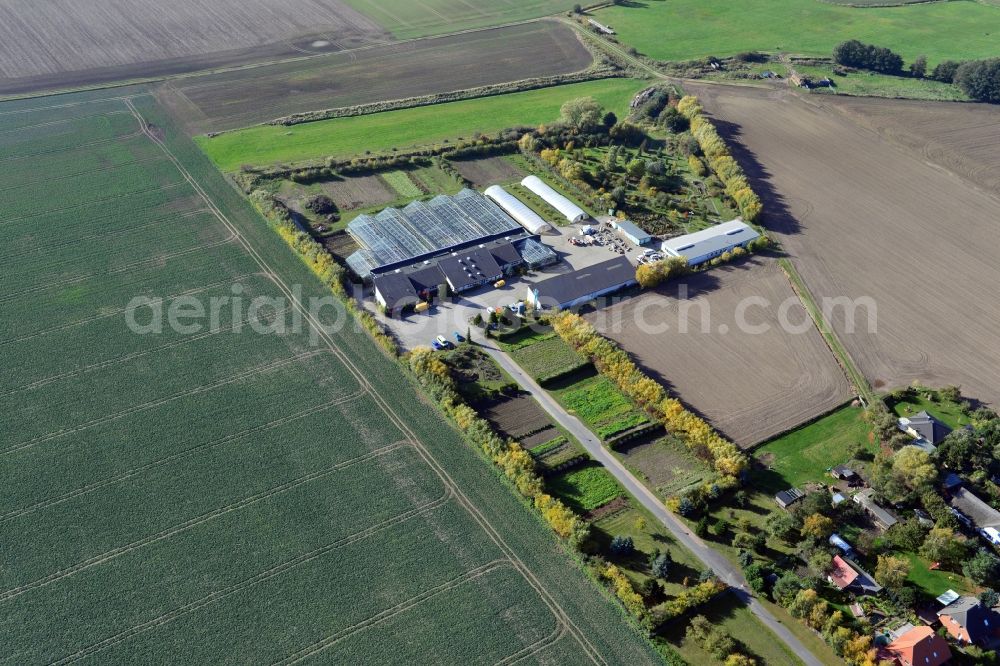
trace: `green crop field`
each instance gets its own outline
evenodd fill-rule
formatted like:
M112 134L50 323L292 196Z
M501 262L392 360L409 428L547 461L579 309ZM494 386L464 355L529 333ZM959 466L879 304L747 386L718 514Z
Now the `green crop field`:
M567 11L571 9L575 3L564 0L517 0L499 3L488 0L464 0L458 4L451 0L422 0L418 2L411 0L346 0L347 4L367 15L398 38L404 39L511 23Z
M851 38L892 48L908 61L920 54L928 55L931 66L944 59L973 59L999 55L1000 7L974 2L943 2L879 8L855 8L811 0L649 0L645 2L607 8L595 12L598 20L613 25L621 41L656 59L667 60L686 60L713 55L721 57L751 50L829 56L837 43Z
M142 87L0 104L0 255L4 261L0 342L0 409L4 415L0 443L0 664L88 661L106 663L220 663L363 662L376 653L383 662L495 663L517 656L529 661L656 663L655 653L569 557L560 556L553 534L499 481L494 471L421 399L401 369L351 324L336 302L315 313L326 332L291 316L299 305L326 294L322 286L191 142L182 136Z
M370 151L378 152L437 143L446 139L469 138L476 132L492 132L518 125L536 125L558 119L560 106L569 99L591 96L623 117L632 96L644 83L635 79L605 79L435 105L320 121L290 126L257 126L222 134L213 138L197 137L198 143L223 171L233 171L244 165L267 165L279 162L297 162L331 156L346 157Z
M603 467L596 465L589 465L566 473L549 480L546 486L547 490L561 499L577 511L589 511L597 508L623 495L623 490L615 478Z
M600 374L577 382L568 387L552 391L557 399L569 410L585 422L600 438L605 439L647 422L649 417L639 409L608 379Z
M589 362L561 339L557 337L552 337L517 349L511 352L511 357L530 375L537 381L542 382L554 377L568 373L586 366Z

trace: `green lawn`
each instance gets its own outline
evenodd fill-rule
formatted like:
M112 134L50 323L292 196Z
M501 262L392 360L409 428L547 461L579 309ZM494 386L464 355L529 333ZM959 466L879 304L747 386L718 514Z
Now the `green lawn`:
M623 117L632 96L644 83L635 79L606 79L462 101L301 124L289 127L262 125L226 133L210 138L202 136L195 139L221 170L232 171L245 164L259 165L320 159L330 156L346 157L370 151L374 153L471 137L474 132L491 132L518 125L535 125L556 120L561 106L566 100L591 96Z
M756 454L758 458L762 458L780 478L774 480L784 487L797 486L808 481L822 481L829 468L848 461L850 448L858 443L866 443L874 452L874 446L869 441L869 425L861 408L846 406L814 422L778 438L761 447Z
M404 39L439 34L503 24L535 18L570 10L575 3L565 0L521 0L497 3L490 0L463 0L459 3L452 0L346 0L347 4L367 15L399 39Z
M613 26L622 42L634 46L643 53L660 60L685 60L713 55L721 57L748 50L779 51L813 55L829 55L837 43L852 38L889 47L898 52L908 61L920 54L926 54L932 66L942 59L972 59L1000 55L1000 7L971 2L948 2L917 4L911 6L861 9L834 5L813 0L647 0L641 3L612 7L595 12L598 19Z
M753 657L760 666L796 665L803 663L792 652L767 629L762 627L748 608L731 595L725 595L693 611L692 615L703 615L717 628L723 633L737 640L743 647L740 651ZM700 664L717 663L716 659L696 642L688 640L685 636L687 622L676 622L669 625L659 639L668 642L689 664Z
M919 391L916 397L897 402L892 405L893 411L899 416L908 416L922 411L926 411L950 427L954 429L966 426L970 421L959 405L942 399L934 400L927 397L929 395L937 396L937 394L924 389Z
M903 76L889 76L863 71L842 76L834 76L832 66L795 66L798 72L815 80L827 77L834 81L835 89L817 89L817 93L828 94L834 93L861 96L921 99L941 101L968 101L968 97L957 86L927 79L919 79Z
M949 589L962 593L972 592L970 581L960 574L938 570L930 570L928 561L913 553L902 553L901 555L910 561L911 567L908 580L928 594L935 597L940 595Z

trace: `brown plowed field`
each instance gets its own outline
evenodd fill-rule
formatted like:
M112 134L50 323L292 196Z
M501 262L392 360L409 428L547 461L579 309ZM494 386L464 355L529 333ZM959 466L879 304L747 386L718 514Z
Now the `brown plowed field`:
M75 0L71 2L23 2L19 0L0 0L0 94L82 85L241 64L268 58L298 56L308 52L341 50L391 39L387 32L370 19L339 0L214 0L207 2L180 0L165 3L158 0L122 0L111 4L105 0Z
M831 319L852 357L876 388L892 388L918 380L928 385L960 384L965 394L994 404L1000 397L1000 301L997 296L1000 273L1000 202L996 189L999 110L972 105L841 99L726 87L692 87L725 132L738 140L737 152L766 201L765 225L774 230L818 300L827 297L872 298L877 305L877 328L871 333L863 321L851 334L841 309Z
M295 113L447 92L515 80L580 71L588 67L593 58L569 27L551 20L437 38L386 45L308 59L175 80L158 95L186 123L190 132L196 133L244 127Z
M453 160L452 163L461 176L472 182L474 187L478 189L483 189L492 185L508 183L514 181L519 181L524 178L526 174L510 161L502 157L494 157L465 160Z
M773 260L753 259L735 265L723 266L625 301L587 316L598 329L621 344L643 368L658 378L687 405L708 419L713 426L742 447L750 446L792 428L845 402L852 394L839 366L791 289L788 280ZM787 301L786 321L801 327L802 333L788 332L780 325L780 307ZM753 327L768 326L768 331L740 330L738 305L747 303L743 320ZM687 298L679 298L681 285L687 287Z

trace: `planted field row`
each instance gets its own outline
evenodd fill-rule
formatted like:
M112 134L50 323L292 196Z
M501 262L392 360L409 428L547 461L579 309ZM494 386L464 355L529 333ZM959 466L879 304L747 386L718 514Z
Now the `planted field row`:
M10 472L2 490L4 517L15 516L56 500L62 500L75 493L116 482L172 459L189 459L195 452L281 425L285 421L303 417L336 401L350 399L356 407L373 408L371 400L343 390L331 383L326 391L315 388L341 372L334 358L328 357L304 368L287 367L284 375L246 385L228 384L206 394L187 396L131 417L106 422L83 431L76 431L35 446L21 449L4 455L2 461L18 471ZM386 431L374 425L366 425L364 415L369 411L343 417L354 427L345 434L370 441L369 437ZM150 423L157 424L156 437L150 437ZM185 420L172 419L171 414L186 414ZM384 444L400 440L401 436L394 434Z
M0 134L0 147L4 150L0 162L4 169L16 170L36 157L63 153L83 146L98 145L136 134L139 130L136 119L126 111L100 116L75 119L67 123L51 124L19 129L15 132Z
M117 234L110 240L104 235L92 237L75 244L64 243L55 247L41 246L31 255L18 257L10 270L0 276L0 289L9 294L35 290L40 287L82 280L92 276L127 270L148 261L160 261L165 257L219 244L233 238L232 234L212 213L202 212L148 224Z
M190 189L184 186L157 188L123 197L101 201L77 202L60 209L40 209L20 218L4 220L0 224L5 234L0 240L0 246L5 254L21 253L37 244L50 241L58 244L63 239L78 236L112 234L118 230L161 220L205 208L204 202Z
M0 341L22 338L57 327L69 325L99 316L120 316L133 297L142 296L168 298L210 285L230 283L235 277L254 273L259 268L236 243L202 248L184 255L167 258L154 266L147 264L131 270L95 276L84 281L39 287L12 299L0 299L6 314L0 321Z
M3 109L0 113L0 133L15 133L19 129L52 123L61 123L77 120L86 120L91 118L119 112L124 109L122 101L117 99L97 99L89 101L79 101L58 103L50 103L39 109L37 99L3 102ZM102 97L107 97L107 91L100 91ZM76 100L82 100L82 96L76 96Z
M19 187L15 192L7 192L0 204L0 220L9 220L49 211L56 211L93 202L99 202L126 197L131 194L169 188L181 184L184 180L173 164L164 157L139 163L128 164L111 169L101 170L61 179L56 187L45 181Z
M357 466L265 498L121 554L114 558L5 601L5 618L21 630L19 643L32 657L20 662L54 659L172 612L184 619L184 605L211 602L229 592L259 592L253 584L263 582L270 602L285 598L296 604L300 585L331 578L341 586L359 584L358 591L385 582L404 594L413 588L393 577L395 572L422 587L436 574L447 580L463 570L448 553L449 544L441 540L417 517L405 522L406 517L447 500L438 480L409 449L399 449L388 459ZM377 595L330 594L338 613L315 618L328 625L335 616L348 620L357 612L361 618L392 604ZM382 566L386 552L403 562L417 554L411 552L419 543L428 562L420 566ZM464 545L473 567L497 558L495 549ZM393 476L406 469L411 479L408 489L397 488ZM453 530L441 527L458 538L469 526L460 519ZM313 614L301 609L294 616L304 622ZM393 488L395 492L371 493L373 487ZM372 548L395 543L395 549L379 551ZM218 650L227 649L227 643L212 641ZM375 532L376 539L364 539L368 531Z
M9 415L5 432L0 435L0 451L43 441L60 433L89 427L108 419L114 419L192 394L204 393L224 384L233 383L240 385L270 381L270 377L286 367L293 368L327 352L312 350L303 351L292 349L295 341L276 334L262 335L248 331L239 334L192 337L190 344L165 348L140 359L117 365L106 366L86 374L86 381L79 381L76 377L0 396L0 408ZM345 369L337 379L346 390L355 391L356 383Z
M0 185L0 191L10 191L15 192L24 186L45 184L47 193L58 189L60 180L73 176L87 174L98 170L111 169L128 164L164 157L162 151L145 137L140 135L94 146L84 147L19 162L16 168L6 170Z
M194 334L178 332L167 326L160 335L138 335L130 330L123 314L109 316L90 319L78 325L54 330L46 336L45 345L39 340L31 338L0 345L0 364L5 369L0 379L0 393L73 372L80 372L107 363L117 363L120 359L133 358L170 346L187 344ZM263 276L251 275L241 279L206 287L193 294L200 301L210 304L213 300L232 296L236 285L245 301L276 292L273 283ZM228 304L218 309L218 334L230 336L237 325L249 319L245 307L240 307L234 319L234 307ZM52 358L51 349L60 349L59 358ZM66 359L74 359L70 365Z

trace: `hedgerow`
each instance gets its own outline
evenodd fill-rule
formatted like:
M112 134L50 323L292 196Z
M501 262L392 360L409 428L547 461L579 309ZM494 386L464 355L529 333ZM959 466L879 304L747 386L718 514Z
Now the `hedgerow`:
M740 166L732 157L727 146L709 119L703 114L703 110L697 98L693 96L685 96L678 103L677 110L689 120L692 134L696 138L710 169L717 175L724 185L727 193L735 202L743 219L749 223L756 222L762 210L762 204L757 194L751 189L748 179Z

